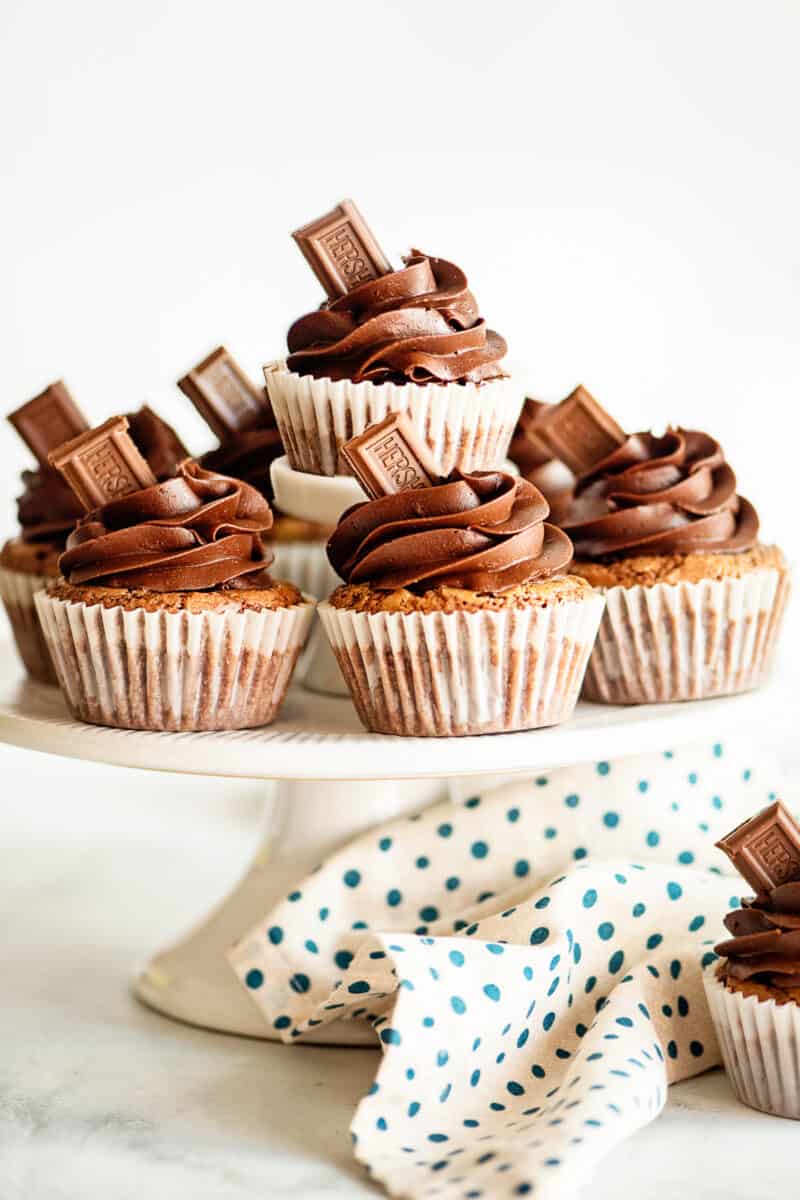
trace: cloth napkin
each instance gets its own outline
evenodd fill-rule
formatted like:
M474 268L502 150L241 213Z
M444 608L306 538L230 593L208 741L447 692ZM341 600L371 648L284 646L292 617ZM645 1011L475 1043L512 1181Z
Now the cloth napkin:
M268 1024L289 1043L325 1024L345 1020L370 1021L383 1054L371 1089L358 1106L351 1127L357 1157L393 1196L463 1198L571 1195L607 1151L660 1113L668 1084L702 1072L721 1061L700 982L729 908L738 906L742 883L727 870L714 841L776 797L781 788L774 765L754 760L742 745L718 742L566 768L471 795L455 793L455 799L368 832L334 854L230 950L230 962Z

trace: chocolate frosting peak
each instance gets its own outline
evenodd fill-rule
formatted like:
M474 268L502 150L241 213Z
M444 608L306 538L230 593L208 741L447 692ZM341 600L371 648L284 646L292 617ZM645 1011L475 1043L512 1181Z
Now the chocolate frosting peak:
M222 587L268 587L265 570L270 561L260 540L272 526L272 514L268 504L258 491L241 481L206 471L191 459L180 464L176 477L122 497L84 515L68 539L66 552L59 559L60 570L70 583L160 591L212 590Z
M408 589L420 592L443 585L483 592L501 591L529 581L543 580L566 569L573 554L568 537L545 521L549 511L547 502L532 484L502 472L457 473L437 486L403 491L354 506L342 518L327 546L333 568L349 583L367 583L380 590Z
M626 557L643 554L696 553L733 553L750 549L757 540L759 521L752 504L736 494L736 478L718 443L706 433L672 427L661 438L650 433L634 434L578 482L574 498L559 522L572 538L577 558Z
M733 936L715 947L716 952L728 958L727 972L734 980L752 980L780 987L800 987L800 881L793 881L778 886L753 898L742 900L742 907L724 917L724 925Z
M291 371L320 378L420 383L479 382L505 375L500 362L507 349L504 339L486 327L462 269L442 259L432 258L416 250L404 259L405 267L359 285L345 295L300 318L291 327L287 337L289 353L287 364Z

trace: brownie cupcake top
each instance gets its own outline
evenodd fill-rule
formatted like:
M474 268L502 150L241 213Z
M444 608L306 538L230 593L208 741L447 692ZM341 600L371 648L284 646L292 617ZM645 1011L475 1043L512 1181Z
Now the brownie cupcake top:
M261 540L273 525L270 506L258 491L242 481L209 472L190 459L180 464L174 477L115 499L81 517L67 541L67 547L58 564L68 584L169 592L271 587L271 581L266 569L272 561Z
M454 473L449 479L428 487L415 487L358 504L345 513L327 545L332 566L349 585L363 583L382 591L401 589L420 592L445 585L480 592L498 592L528 582L546 580L564 571L573 556L569 537L546 521L549 511L547 502L533 485L503 472Z
M717 441L704 432L671 427L662 437L647 433L632 434L577 482L574 496L558 521L574 542L576 559L622 558L646 554L738 553L751 549L757 542L759 519L751 503L736 493L736 477Z
M413 250L404 260L404 267L367 280L296 321L288 331L288 369L301 374L337 380L407 383L479 383L506 375L500 363L507 349L504 339L486 326L463 271L452 263Z

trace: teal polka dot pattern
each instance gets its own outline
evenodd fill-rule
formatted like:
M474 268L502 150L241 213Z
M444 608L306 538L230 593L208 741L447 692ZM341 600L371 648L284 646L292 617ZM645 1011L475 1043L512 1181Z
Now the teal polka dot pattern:
M242 984L274 1033L290 1043L344 1017L370 1025L381 1053L374 1085L358 1106L352 1125L356 1155L378 1181L407 1194L478 1199L549 1194L561 1174L589 1162L659 1114L669 1083L714 1066L717 1047L698 979L715 960L713 945L723 934L722 917L741 891L713 843L782 789L750 749L718 737L707 744L565 768L477 793L474 781L452 782L453 800L371 831L333 855L237 942L228 956Z

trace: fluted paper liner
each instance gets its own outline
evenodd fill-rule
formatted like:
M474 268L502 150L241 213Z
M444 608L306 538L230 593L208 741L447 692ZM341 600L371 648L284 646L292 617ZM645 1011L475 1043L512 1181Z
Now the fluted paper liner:
M394 410L405 412L427 444L441 473L446 475L456 468L466 471L498 468L504 461L523 403L523 396L513 379L506 377L480 383L416 384L358 382L315 378L291 372L281 362L265 365L264 372L269 396L290 465L295 469L319 475L351 474L347 464L339 460L339 446Z
M56 685L57 679L34 603L34 595L49 583L49 577L0 567L0 595L3 599L19 654L30 677L39 682Z
M328 595L340 581L329 562L324 542L275 542L271 547L275 555L270 571L273 579L292 581L303 593L320 599ZM326 694L344 696L349 694L327 639L315 617L313 626L298 660L295 678L307 688Z
M800 1120L800 1006L792 1002L778 1004L774 999L764 1000L729 990L716 974L719 964L715 963L704 972L704 986L725 1067L739 1101L767 1113Z
M546 605L490 611L442 613L363 613L322 604L318 611L362 723L373 731L410 736L460 736L529 729L556 724L568 718L574 709L603 606L603 598L595 593L580 601L557 601Z
M314 613L311 601L280 609L189 613L106 607L62 600L40 591L35 601L62 691L73 715L90 723L125 728L167 731L229 730L269 724L281 704Z
M740 578L602 589L607 603L587 672L582 695L589 700L618 704L638 704L710 698L749 690L760 685L768 671L789 589L788 572L761 567Z

